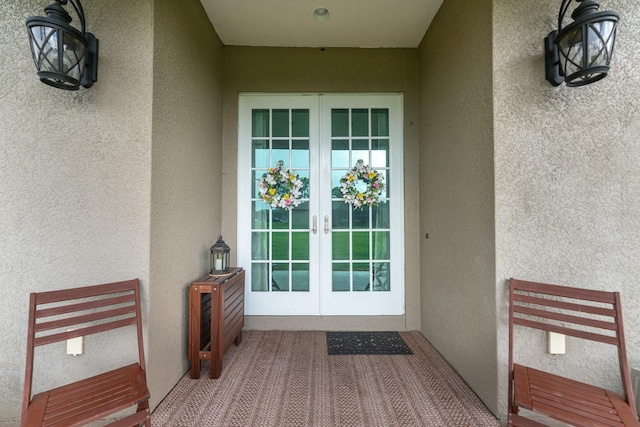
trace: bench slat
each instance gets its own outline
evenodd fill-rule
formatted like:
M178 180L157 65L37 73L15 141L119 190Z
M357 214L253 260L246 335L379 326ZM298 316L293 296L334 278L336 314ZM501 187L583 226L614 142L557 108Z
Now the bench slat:
M76 337L89 335L114 329L136 324L136 317L131 317L98 325L82 328L67 332L53 334L40 337L34 339L34 346L39 346L67 340Z

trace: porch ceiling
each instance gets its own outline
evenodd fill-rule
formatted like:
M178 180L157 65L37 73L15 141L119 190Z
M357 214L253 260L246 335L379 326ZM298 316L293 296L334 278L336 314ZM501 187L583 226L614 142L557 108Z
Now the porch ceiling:
M309 47L417 47L441 4L443 0L242 0L200 0L224 45L257 46ZM313 11L319 7L327 8L330 12L330 18L325 22L316 22L313 17Z

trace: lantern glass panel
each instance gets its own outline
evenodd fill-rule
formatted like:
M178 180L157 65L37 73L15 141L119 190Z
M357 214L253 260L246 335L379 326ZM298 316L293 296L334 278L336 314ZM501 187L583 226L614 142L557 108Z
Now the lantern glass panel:
M222 271L223 267L223 258L222 253L218 252L214 252L214 270L217 271Z
M79 85L82 77L87 49L86 41L76 35L58 28L42 25L31 25L29 29L31 37L31 49L34 62L41 78L54 85L75 86Z

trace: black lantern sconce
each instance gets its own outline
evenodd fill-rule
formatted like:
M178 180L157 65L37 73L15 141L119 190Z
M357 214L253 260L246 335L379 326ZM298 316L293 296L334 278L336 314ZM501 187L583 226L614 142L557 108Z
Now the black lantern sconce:
M46 17L38 16L29 17L26 21L29 35L31 49L38 75L43 83L65 90L78 90L80 86L90 88L97 80L98 56L98 41L92 33L86 32L84 11L79 0L56 0L54 3L45 7ZM81 29L79 30L69 25L72 19L68 12L63 8L68 2L72 5L80 21Z
M210 249L210 276L223 276L229 274L230 268L230 248L224 241L220 234L217 241Z
M610 11L597 12L600 6L598 2L593 0L575 0L579 5L572 13L573 22L563 28L562 24L568 8L572 0L563 0L558 17L558 29L550 33L545 39L545 56L546 78L552 85L557 86L564 82L569 86L580 86L589 84L602 79L607 75L614 48L619 17L617 13Z

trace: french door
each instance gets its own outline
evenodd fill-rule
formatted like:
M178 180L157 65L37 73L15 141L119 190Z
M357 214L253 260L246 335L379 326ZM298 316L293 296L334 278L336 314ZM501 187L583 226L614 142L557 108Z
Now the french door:
M239 99L238 183L238 264L246 269L245 313L251 315L394 315L404 314L404 250L402 96L398 94L346 95L243 95ZM360 159L385 184L376 203L355 208L344 201L340 182L355 166ZM269 206L260 190L262 177L278 167L278 162L304 184L295 196L299 205L290 209ZM351 186L364 193L368 183L356 179Z

